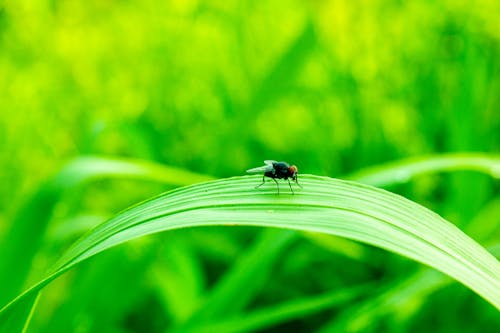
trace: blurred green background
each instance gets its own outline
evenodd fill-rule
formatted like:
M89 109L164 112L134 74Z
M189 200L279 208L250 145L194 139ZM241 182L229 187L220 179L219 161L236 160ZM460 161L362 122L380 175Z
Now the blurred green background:
M0 236L6 233L26 198L73 157L99 155L147 160L215 177L237 176L269 159L284 160L298 165L299 172L341 177L366 167L404 158L446 152L468 151L500 153L500 3L496 0L472 2L446 0L405 2L392 0L366 1L205 1L187 0L165 1L116 1L8 0L0 3L0 182ZM47 290L33 319L33 332L161 332L186 320L216 281L245 253L260 231L253 228L201 228L145 238L109 251L62 278ZM300 239L291 243L249 308L372 281L389 288L423 267L402 258L364 245L359 248L366 252L361 261L336 253L317 240ZM428 295L416 297L404 307L373 315L360 330L347 315L368 297L261 330L267 332L308 332L325 327L337 319L345 331L392 332L497 332L500 328L499 312L464 287L455 283ZM34 261L28 280L34 281L81 232L131 204L174 186L147 181L105 179L65 190L50 217L49 231ZM499 184L487 176L470 172L457 173L426 176L389 189L427 206L464 229L477 219L474 229L480 234L500 222ZM500 238L491 233L481 244L495 244Z

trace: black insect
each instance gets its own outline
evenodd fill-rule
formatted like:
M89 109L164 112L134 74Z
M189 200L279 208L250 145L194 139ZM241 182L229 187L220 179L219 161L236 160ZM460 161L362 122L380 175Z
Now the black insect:
M271 178L276 182L278 189L278 195L279 193L279 182L275 179L283 179L288 180L289 185L293 195L294 194L289 178L296 182L297 185L302 188L302 186L297 182L298 168L294 165L290 166L287 162L279 162L272 160L264 160L265 165L260 167L253 168L246 171L253 174L258 173L263 173L262 183L255 188L262 186L265 182L265 177Z

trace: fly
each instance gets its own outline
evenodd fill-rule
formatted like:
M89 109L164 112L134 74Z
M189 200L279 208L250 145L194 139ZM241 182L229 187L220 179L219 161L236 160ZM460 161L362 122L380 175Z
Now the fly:
M283 179L288 180L289 185L293 195L294 193L291 184L290 179L295 182L298 186L302 188L297 179L298 172L298 168L294 165L290 166L287 162L279 162L272 160L264 160L265 165L260 167L254 168L247 170L248 173L254 174L259 173L263 173L262 183L255 188L262 186L265 182L265 177L268 177L274 180L277 185L278 191L279 195L279 184L277 179Z

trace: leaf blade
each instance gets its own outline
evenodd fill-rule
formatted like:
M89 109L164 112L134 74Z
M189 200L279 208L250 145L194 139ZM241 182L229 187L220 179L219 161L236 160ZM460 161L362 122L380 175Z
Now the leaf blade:
M51 274L0 310L0 322L9 317L9 312L21 302L37 293L48 283L80 262L111 247L145 235L178 228L213 225L240 225L283 228L305 231L317 231L345 237L383 248L425 264L449 275L467 286L496 307L500 309L500 264L492 255L457 228L434 213L417 204L390 192L362 184L319 176L303 175L302 180L304 189L294 195L283 193L277 196L275 186L266 187L261 191L253 189L255 182L259 180L258 176L243 176L192 185L174 190L130 208L97 227L75 244L60 261Z

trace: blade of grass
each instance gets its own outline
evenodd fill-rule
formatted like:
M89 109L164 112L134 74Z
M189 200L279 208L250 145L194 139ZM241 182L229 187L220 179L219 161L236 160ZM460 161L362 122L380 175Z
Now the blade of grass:
M364 248L358 243L334 236L325 234L313 233L305 233L305 236L325 247L332 247L332 251L341 253L355 260L364 260ZM420 279L417 279L419 275L410 277L404 285L405 289L414 290L419 288ZM445 285L442 281L449 280L439 275L439 281L436 282L434 288L427 288L426 295ZM194 327L200 330L205 329L205 321L195 314L191 321L199 325ZM238 282L234 280L233 287L233 293L237 294L239 290L246 289L246 285ZM226 311L236 310L231 304L224 309L223 307L220 314L221 318L225 318L229 315ZM430 172L424 168L414 167L413 172L414 176L420 173ZM212 303L207 301L201 311L211 309ZM447 164L439 163L435 163L436 171L440 171L439 168ZM216 323L216 327L221 330L225 323ZM230 272L226 274L225 278L229 280L233 278ZM464 168L468 168L471 164L468 162L460 167ZM251 262L249 265L258 266L260 262ZM212 312L211 318L217 317L217 313ZM296 233L293 235L297 238L300 237L301 233ZM185 331L187 327L183 325L181 331ZM231 297L221 297L229 300L234 299ZM206 325L213 328L209 321ZM454 158L450 158L448 162L453 162ZM484 170L491 170L494 168L486 168L485 166ZM422 296L424 293L420 292L418 295ZM448 159L439 157L439 160ZM253 270L258 271L257 266ZM217 296L216 300L222 299L218 297ZM485 160L491 160L486 157ZM377 180L376 177L371 180ZM397 297L403 297L398 294ZM245 317L250 314L246 313ZM265 257L265 253L261 257ZM416 283L416 286L411 285ZM362 317L368 317L366 315Z
M185 324L177 328L180 333L190 329L195 331L206 322L211 322L215 318L223 318L237 313L247 305L259 291L265 282L267 277L271 271L272 266L291 242L297 238L297 233L290 230L285 231L273 229L267 229L262 232L249 250L231 268L216 285L211 291L208 298L200 309L193 314Z
M95 229L79 241L61 259L53 272L1 310L0 315L2 321L8 318L17 303L41 290L48 283L78 263L104 250L140 236L171 229L207 225L249 225L285 228L329 233L360 241L392 251L428 265L449 275L473 290L496 307L500 309L500 265L494 257L453 225L430 211L419 205L392 193L361 184L318 176L302 175L302 181L304 189L294 195L287 194L277 195L273 186L261 191L253 189L258 177L246 176L220 180L186 187L171 191L126 210Z
M488 154L472 153L462 153L460 154L453 154L432 156L428 158L427 163L420 159L407 160L397 163L391 163L387 165L376 168L369 168L368 171L358 172L350 177L352 180L359 176L361 180L380 186L398 182L401 180L399 169L402 168L410 171L410 177L418 176L416 175L436 171L440 171L465 170L470 169L485 172L495 177L499 176L498 170L500 165L499 159ZM113 159L97 158L89 158L86 166L83 163L82 166L90 167L90 171L99 169L100 160L113 162ZM150 170L160 171L160 175L153 175L149 178L161 180L164 176L161 175L162 170L166 170L161 166L150 163L144 163L152 166ZM110 172L112 178L114 170L118 169L118 174L122 168L118 167L106 168L99 172ZM142 168L135 166L130 170L139 170ZM134 163L130 160L126 160L125 163ZM97 161L97 167L91 166ZM174 179L180 179L177 175ZM449 165L455 163L454 167ZM139 165L143 164L139 160ZM168 177L164 178L168 181ZM148 177L143 178L148 180Z
M414 274L400 282L378 291L378 296L367 299L346 309L320 329L317 333L342 332L360 332L367 331L369 326L380 317L392 311L411 311L413 307L420 306L411 302L422 302L427 295L449 284L452 280L436 271L427 269Z
M362 332L367 331L369 326L383 316L391 314L401 317L408 317L417 310L421 303L425 302L426 298L440 289L449 285L454 281L447 276L433 270L421 270L408 276L404 280L381 291L379 295L373 298L368 299L347 308L333 320L325 324L320 331L321 333L345 331L353 331ZM499 218L493 219L489 218L492 214L498 206L498 200L493 200L490 204L485 207L477 215L467 229L467 234L473 234L484 243L496 242L495 237L496 233L490 233L476 232L478 223L483 220L490 221L488 227L491 231L499 227ZM487 247L488 251L498 258L500 255L500 249L497 243Z
M483 153L454 153L433 155L415 158L410 158L366 168L348 175L344 178L379 187L384 187L401 183L405 183L410 181L416 177L428 174L440 172L467 171L476 171L489 175L494 178L500 178L500 156ZM311 233L305 236L318 245L335 252L357 260L363 260L364 256L364 249L363 247L348 240L338 240L338 237L323 234ZM494 223L485 227L481 227L482 232L486 232L493 228Z
M106 158L91 156L77 158L70 162L53 177L43 184L39 188L18 210L12 221L8 230L2 240L2 247L8 251L0 251L0 304L3 305L18 293L24 282L30 268L32 260L36 253L46 232L54 208L64 191L83 183L104 178L123 178L161 182L177 186L190 184L211 179L211 177L197 174L182 169L169 167L154 163L130 159L112 158Z
M416 176L435 172L444 171L470 170L488 174L495 178L500 178L500 156L482 153L452 153L448 154L426 156L402 160L364 169L358 172L353 173L347 178L360 182L380 187L401 183L406 183Z
M39 248L44 237L53 211L61 196L67 190L84 183L104 178L123 178L162 182L173 185L184 185L211 179L211 177L189 172L181 169L163 166L155 163L131 159L90 156L73 159L67 164L55 175L39 187L17 210L1 242L3 248L8 250L0 252L0 304L5 304L20 291L30 269L32 261ZM16 319L0 323L0 332L20 332L27 324L29 315L38 296L34 294L25 299L15 315Z
M148 276L155 289L155 293L168 313L172 325L176 325L187 320L202 301L204 294L205 277L201 261L198 255L193 251L190 239L178 234L173 237L170 237L168 242L161 242L161 253L162 259L154 261L149 269ZM168 260L163 260L163 258L168 258Z
M232 269L231 278L223 278L211 292L209 303L210 307L205 307L203 311L192 317L195 320L202 320L235 313L246 305L251 298L263 285L272 265L295 237L296 232L271 229L267 229L260 234L250 250L243 256L238 261ZM247 286L243 290L241 286Z
M362 285L313 296L301 298L252 311L236 316L230 316L222 318L220 322L209 322L192 330L182 331L187 333L191 332L201 333L208 332L228 333L247 332L253 332L267 328L271 326L297 318L303 317L319 311L325 310L352 300L357 298L371 290L374 285Z
M317 333L340 332L361 332L368 331L370 326L379 318L390 313L396 314L401 320L401 317L409 317L429 295L444 287L450 285L454 280L434 270L424 269L413 274L396 284L386 287L378 293L378 296L367 299L343 310L340 314L321 328ZM488 247L489 251L498 258L500 255L500 247L496 244Z

